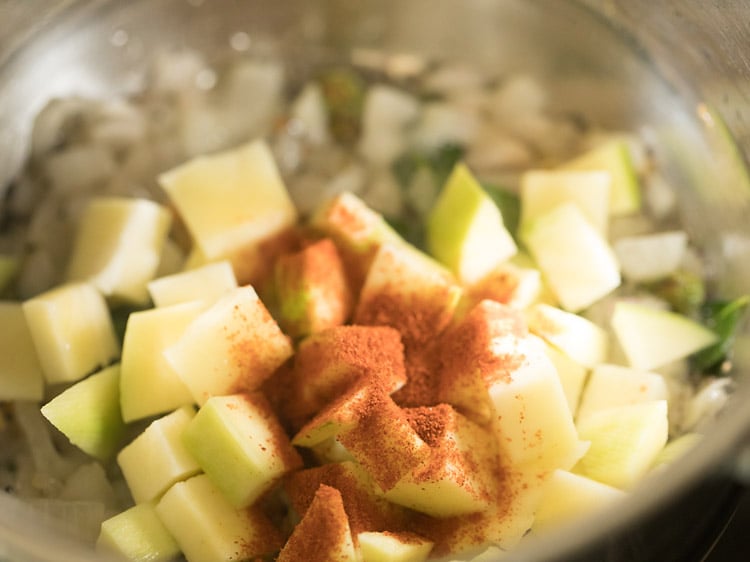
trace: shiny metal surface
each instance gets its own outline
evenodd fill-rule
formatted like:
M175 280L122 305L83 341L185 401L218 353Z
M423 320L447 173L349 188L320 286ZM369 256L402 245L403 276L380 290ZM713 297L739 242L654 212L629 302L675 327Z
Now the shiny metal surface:
M32 117L49 98L65 94L109 95L137 89L149 55L164 45L197 47L218 59L232 52L227 38L235 31L245 31L262 46L279 51L301 77L315 62L348 57L353 48L372 47L437 56L464 57L487 67L530 72L543 76L561 110L580 112L607 125L648 129L663 149L658 155L679 187L683 211L693 233L701 237L726 294L748 292L750 279L750 184L743 166L750 154L750 11L744 2L605 0L569 4L558 0L358 0L304 1L160 0L61 2L0 0L0 187L10 179L24 157ZM702 445L679 465L644 482L621 508L596 521L586 521L531 544L511 557L515 561L577 560L577 553L606 536L606 545L591 560L649 560L622 547L619 531L636 529L674 499L704 488L717 502L732 499L733 459L750 438L750 384L742 384L731 406ZM22 560L81 560L81 553L69 554L49 537L32 530L24 510L0 497L0 554L25 551ZM703 511L670 523L687 536L702 524ZM745 343L737 354L740 373L750 373L750 354ZM725 120L730 134L704 110L714 107ZM116 33L125 33L126 42L112 40Z

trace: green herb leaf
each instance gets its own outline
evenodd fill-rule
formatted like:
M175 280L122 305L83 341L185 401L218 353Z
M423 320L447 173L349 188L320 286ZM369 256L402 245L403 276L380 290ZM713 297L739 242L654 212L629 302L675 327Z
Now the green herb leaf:
M696 354L693 358L693 365L699 372L717 374L725 374L727 369L725 363L730 357L736 333L747 309L750 304L750 296L746 295L728 302L720 301L708 303L705 308L707 326L716 332L719 337L719 341L710 347Z

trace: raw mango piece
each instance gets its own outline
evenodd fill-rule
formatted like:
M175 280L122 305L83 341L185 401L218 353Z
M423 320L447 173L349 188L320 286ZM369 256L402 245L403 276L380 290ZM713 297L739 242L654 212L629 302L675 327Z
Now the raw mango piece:
M238 287L238 285L230 262L223 260L186 271L158 278L148 283L147 288L155 307L163 307L184 302L199 300L210 303L216 300L220 296Z
M275 271L276 295L279 302L279 322L286 333L293 337L301 337L343 324L348 320L353 308L353 296L349 288L342 260L336 247L330 239L324 239L310 245L298 252L280 257L276 262Z
M0 303L0 323L3 327L3 334L0 338L0 401L26 400L31 401L41 401L44 393L44 378L41 366L21 304L8 301Z
M672 231L634 236L623 237L613 242L613 248L621 266L623 277L633 282L649 282L663 279L676 272L678 268L682 263L686 253L688 240L687 234L683 231Z
M119 445L126 429L120 413L119 383L120 375L120 365L113 365L102 370L75 384L59 394L41 408L42 414L75 445L88 454L100 460L108 460Z
M261 394L238 394L227 396L214 396L205 403L184 430L183 441L185 446L211 480L233 507L248 507L288 472L301 466L301 460L291 445L269 404Z
M403 346L398 330L385 326L368 326L346 325L332 328L314 334L301 341L294 358L294 376L288 387L289 395L276 409L282 411L287 418L305 422L359 381L366 381L384 385L389 394L403 387L406 381Z
M236 509L228 502L204 473L173 485L156 504L156 513L176 542L188 561L216 561L237 562L249 560L276 552L282 545L280 533L258 507Z
M168 412L180 407L194 402L192 394L164 355L164 351L179 339L189 324L206 308L202 302L186 302L186 303L135 312L129 315L124 336L121 363L121 406L123 418L126 422Z
M515 365L511 360L506 367L506 358L502 354L504 347L495 343L508 339L525 337L528 333L520 312L492 300L482 300L441 334L437 347L440 367L437 394L437 401L451 404L463 414L481 425L487 425L493 418L489 388L496 378L502 378Z
M663 376L659 374L610 364L600 364L593 368L583 393L577 417L579 421L592 413L610 408L643 402L667 399L669 394L667 384Z
M132 507L104 521L96 545L97 551L105 555L133 562L168 562L176 558L180 554L180 549L176 542L157 515L153 504L144 503Z
M544 341L528 334L521 313L494 301L485 300L481 302L466 316L442 334L439 347L442 367L440 375L440 400L453 404L462 412L482 425L490 425L497 438L502 456L515 466L528 465L541 470L563 467L578 460L579 444L568 403L555 367L546 354Z
M372 262L366 281L360 293L358 304L354 314L354 323L365 325L388 325L399 330L406 349L424 345L449 324L463 291L450 272L432 258L407 244L384 244L380 248Z
M378 392L374 385L361 384L355 385L336 399L321 411L299 430L292 440L292 445L304 447L314 447L355 427L363 411L372 400L378 397Z
M302 515L308 510L320 485L327 485L340 491L345 511L349 514L349 522L353 535L372 529L403 528L409 515L405 509L389 502L380 495L375 495L375 485L359 465L351 461L345 461L295 471L283 480L283 490L294 512Z
M591 367L606 360L608 352L608 334L600 327L583 317L543 303L537 303L528 309L525 316L530 332L535 334L560 350L576 362L586 367Z
M360 558L355 548L347 514L339 491L329 486L321 485L316 492L311 504L295 528L279 554L276 562L296 562L302 560L309 562L359 562Z
M468 516L448 519L444 525L442 520L433 519L434 524L425 525L420 531L425 537L435 543L431 554L436 560L449 553L476 553L487 550L488 545L498 545L504 551L512 550L527 533L534 520L534 514L540 495L541 475L534 471L528 472L517 471L511 466L504 463L498 468L504 471L502 487L495 495L489 507L485 510ZM493 556L478 558L487 562L498 559L496 551Z
M579 517L589 515L608 506L613 502L625 496L625 492L619 489L577 474L562 470L554 470L543 486L541 502L536 512L534 524L532 530L536 532L546 530L556 526L568 523Z
M641 209L641 189L637 173L635 169L629 147L625 139L613 139L601 145L578 157L562 166L563 169L574 170L596 170L605 171L610 174L612 183L611 185L609 211L611 215L622 215L636 213Z
M188 388L197 404L203 404L212 396L229 394L257 389L268 377L292 355L292 346L259 298L252 286L243 286L227 293L191 322L178 340L164 351L167 360Z
M569 469L579 458L581 451L580 442L560 379L541 342L531 337L507 337L495 342L494 348L496 353L507 360L507 371L494 379L488 388L493 409L493 427L503 456L515 466L522 465L533 470L545 471L556 468Z
M667 401L659 400L617 407L593 413L580 420L577 426L579 435L582 440L590 441L590 447L574 468L574 472L617 488L626 489L630 488L644 476L666 444L668 435Z
M556 369L572 415L577 412L579 406L580 400L589 372L587 368L572 359L564 353L548 343L544 342L545 350L547 355L554 365Z
M357 540L362 558L362 562L421 562L426 561L433 546L432 542L417 535L409 533L379 532L362 532L357 535Z
M183 432L195 415L193 407L185 406L152 422L145 430L119 452L117 460L135 503L144 503L156 500L173 484L199 473L201 469L197 462L187 450L182 441Z
M611 175L605 171L540 170L532 170L524 173L521 178L521 229L561 204L569 202L576 204L599 233L606 237L609 220L609 208L612 179Z
M264 141L260 140L220 153L197 157L159 176L159 182L177 209L201 252L210 262L243 256L254 263L233 262L239 283L251 283L255 266L262 270L267 256L255 252L262 244L274 239L296 224L297 213L276 166L272 153Z
M592 304L618 287L621 281L618 262L611 248L604 237L594 228L579 208L573 203L565 203L547 213L526 227L522 236L524 241L543 274L546 282L561 304L562 308L572 312L578 312Z
M410 408L405 410L409 422L430 447L432 453L427 461L413 469L384 494L385 498L392 502L435 517L453 517L486 510L492 500L496 475L493 471L498 462L495 448L491 446L492 437L488 430L477 425L462 416L445 403L435 407Z
M464 165L458 164L449 177L427 219L426 228L426 239L428 252L451 270L462 283L469 284L476 283L517 252L517 247L511 235L505 227L499 210L493 201Z
M349 192L344 192L327 201L318 208L310 221L312 226L335 242L345 263L352 290L356 294L362 286L373 258L383 243L405 244L401 237L386 221L383 216L372 209L357 196Z
M502 303L519 310L525 309L542 298L544 290L540 270L529 267L521 267L509 262L503 262L479 282L467 288L459 312L467 312L482 300L489 299Z
M108 298L143 305L148 299L146 285L155 275L161 259L161 255L171 222L171 215L166 208L149 200L119 197L103 197L92 200L86 208L79 222L66 277L72 281L89 281Z
M120 351L111 317L103 296L89 283L70 283L50 290L23 303L23 310L46 381L50 384L75 381L116 359Z
M681 359L710 346L718 341L718 335L711 330L685 316L670 311L658 309L643 304L621 300L616 302L611 319L611 325L630 365L634 368L644 370L653 370L672 362Z
M431 454L431 449L412 426L406 413L383 390L371 393L369 400L356 411L356 422L352 428L339 434L337 438L382 491L390 491L402 477L427 461Z

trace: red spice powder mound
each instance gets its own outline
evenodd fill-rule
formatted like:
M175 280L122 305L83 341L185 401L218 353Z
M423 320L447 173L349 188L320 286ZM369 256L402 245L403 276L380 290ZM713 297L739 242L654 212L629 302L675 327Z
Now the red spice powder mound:
M340 492L334 488L321 484L318 488L308 509L300 522L295 528L277 558L277 562L337 562L335 561L347 562L345 544L353 542L347 517Z
M440 400L439 391L439 384L440 380L439 373L440 366L438 348L434 342L428 342L422 347L409 350L405 357L406 375L406 384L392 395L394 400L400 407L411 407L436 405Z
M480 427L471 428L471 422L461 417L450 405L442 404L432 407L409 408L405 410L409 422L422 439L430 445L432 454L429 462L412 474L415 482L434 482L445 479L449 480L479 501L490 503L490 493L486 488L488 471L485 465L479 461L480 451L464 449L458 444L467 430L481 432ZM485 457L490 457L487 451L482 451ZM468 444L476 444L473 440Z
M452 409L449 405L443 404L435 407L423 407L409 408L404 410L405 415L409 423L426 443L432 447L438 447L448 430L453 418Z
M380 404L387 399L387 393L385 389L376 385L357 382L329 404L300 429L293 440L305 442L313 435L317 434L320 428L335 426L339 434L349 430L356 425L373 411L378 409Z
M237 560L244 560L259 557L262 559L278 551L284 543L284 538L279 530L265 514L254 505L244 510L247 520L247 530L243 538L237 542L238 551L237 556Z
M362 296L355 313L355 323L363 325L380 325L391 326L400 332L407 352L411 349L426 345L451 323L455 304L453 289L448 286L438 288L428 293L405 293L402 286L386 287L372 295Z
M384 490L389 490L405 475L428 459L430 454L430 449L409 424L406 414L386 395L380 402L364 411L353 429L338 436L339 440L379 486Z
M394 390L404 384L406 377L403 346L400 334L394 329L389 327L357 326L351 325L332 328L311 336L300 343L295 359L295 369L297 384L304 386L305 394L312 395L311 399L320 407L342 392L357 379L366 378L373 381L383 381L386 387Z
M316 491L322 483L339 490L352 532L356 538L357 533L367 531L402 530L406 529L407 510L389 502L375 494L367 476L351 462L324 465L295 472L284 478L284 488L294 510L300 514L304 514L310 505Z

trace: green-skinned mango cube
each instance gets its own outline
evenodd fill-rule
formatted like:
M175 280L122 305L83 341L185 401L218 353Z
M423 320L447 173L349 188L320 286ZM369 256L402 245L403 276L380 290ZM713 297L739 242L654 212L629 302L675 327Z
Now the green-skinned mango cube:
M104 521L96 545L97 551L124 560L134 562L167 562L176 558L180 552L179 546L156 514L153 503L143 503L132 507Z
M282 476L301 465L301 459L291 445L283 429L265 398L259 393L211 397L201 408L183 433L184 444L204 471L232 505L239 508L249 506L262 494L274 485Z

